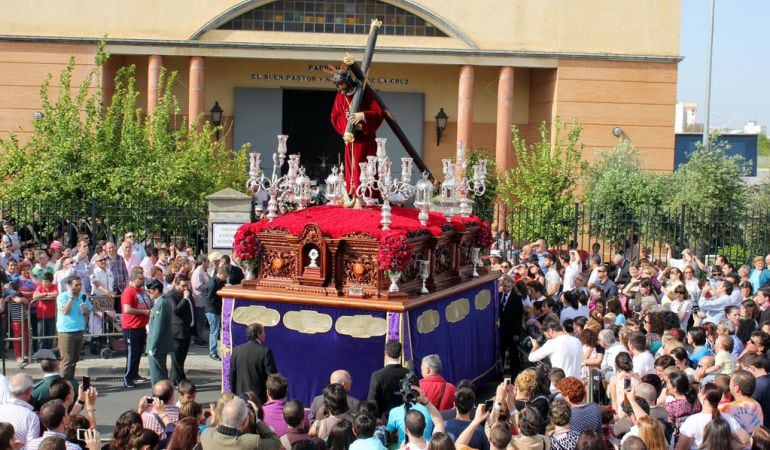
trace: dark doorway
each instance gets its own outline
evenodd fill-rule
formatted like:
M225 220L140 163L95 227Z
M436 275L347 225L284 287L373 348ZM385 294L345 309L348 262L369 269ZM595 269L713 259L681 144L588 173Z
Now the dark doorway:
M338 157L342 156L343 141L332 125L330 119L331 112L336 92L332 90L283 89L282 127L283 133L288 134L287 148L289 154L301 153L301 164L306 168L308 176L312 179L322 179L327 176L332 165L338 164Z

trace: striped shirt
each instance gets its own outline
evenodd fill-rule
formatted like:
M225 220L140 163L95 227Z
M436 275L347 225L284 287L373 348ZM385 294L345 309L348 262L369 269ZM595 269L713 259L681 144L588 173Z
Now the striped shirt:
M48 437L58 437L65 440L65 445L67 450L82 450L80 446L74 443L67 441L66 435L62 433L53 432L49 431L45 431L41 437L32 440L28 442L24 448L26 450L37 450L44 439Z

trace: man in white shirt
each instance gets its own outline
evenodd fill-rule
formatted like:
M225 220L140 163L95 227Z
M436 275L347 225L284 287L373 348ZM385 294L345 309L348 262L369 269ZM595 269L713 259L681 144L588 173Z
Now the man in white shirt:
M124 234L124 241L129 241L132 248L132 253L138 256L140 262L147 256L145 250L143 246L136 242L135 236L133 232L128 232ZM122 246L118 250L118 254L125 259L124 250ZM130 268L129 271L130 274Z
M551 366L560 368L564 370L566 376L580 378L583 353L582 345L577 338L565 332L559 322L548 320L542 326L543 334L549 339L542 347L533 339L533 346L528 358L530 362L536 362L550 356Z
M25 373L20 373L13 376L9 379L9 386L11 397L8 402L0 406L0 421L10 423L14 428L16 440L25 443L30 441L40 435L40 424L38 416L34 413L33 408L29 401L32 395L33 385L33 381L31 376Z
M605 350L605 354L600 367L601 371L605 374L605 379L609 380L616 371L615 363L615 359L619 353L624 352L628 353L628 349L621 343L617 341L612 330L601 330L598 335L598 342Z
M142 259L138 254L134 253L134 249L132 244L130 240L126 239L120 247L123 251L121 255L123 257L126 268L128 274L130 274L133 268L140 267Z
M629 341L629 349L633 359L633 372L640 377L649 374L655 374L654 357L646 348L646 339L644 334L639 333L632 335Z

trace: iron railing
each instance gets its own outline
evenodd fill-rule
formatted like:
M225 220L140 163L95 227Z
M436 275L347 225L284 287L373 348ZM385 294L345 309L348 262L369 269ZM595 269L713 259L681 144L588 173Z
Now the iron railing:
M16 222L16 230L23 241L35 239L38 245L49 244L57 234L65 246L75 247L79 233L89 234L91 250L99 240L112 240L119 244L126 232L133 231L138 243L158 245L165 242L176 243L184 242L195 249L196 254L206 249L208 237L207 216L207 203L203 201L191 201L180 203L161 203L138 200L127 202L106 202L93 199L74 202L35 202L22 199L0 200L0 214L3 219L15 218Z
M632 260L647 256L656 259L666 259L666 242L672 246L672 258L680 258L682 249L689 248L705 262L719 254L726 256L737 265L749 263L752 257L770 252L770 210L726 207L715 209L704 209L695 207L618 209L604 208L578 203L563 208L543 209L517 207L509 208L502 205L476 209L475 214L489 221L498 233L498 247L511 258L523 244L544 238L550 248L576 248L592 255L594 246L598 244L600 254L606 257L615 253L630 255Z

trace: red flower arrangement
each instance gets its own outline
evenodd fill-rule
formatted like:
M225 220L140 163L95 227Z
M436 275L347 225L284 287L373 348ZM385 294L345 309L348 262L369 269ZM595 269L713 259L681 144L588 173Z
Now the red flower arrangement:
M476 246L483 249L490 248L494 241L490 226L487 221L482 221L478 232L476 236Z
M378 251L378 263L379 269L387 273L392 272L403 272L407 267L410 261L411 255L411 246L403 233L397 232L384 232L380 241L380 245Z
M258 266L264 247L253 229L252 224L248 223L239 227L234 237L233 248L233 259L244 267L254 271Z

